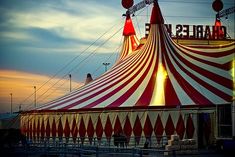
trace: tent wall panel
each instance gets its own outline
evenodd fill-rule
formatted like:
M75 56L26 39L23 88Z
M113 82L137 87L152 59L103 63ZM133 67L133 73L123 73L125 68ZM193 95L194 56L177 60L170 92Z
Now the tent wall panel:
M82 132L85 140L89 134L92 139L92 137L97 139L97 129L102 131L98 136L102 135L103 142L106 138L105 129L108 117L109 117L110 123L109 129L108 133L111 140L113 135L115 131L115 124L118 116L122 132L123 133L128 132L131 136L130 143L135 143L134 138L137 131L137 134L141 133L139 139L140 144L142 145L146 139L145 135L146 133L146 127L150 126L152 128L152 132L150 127L151 136L151 141L156 141L156 127L158 127L157 131L157 135L166 136L166 131L171 132L171 134L177 134L177 129L180 126L177 126L180 116L183 120L180 124L184 127L178 130L184 131L179 133L183 138L187 138L189 136L197 140L197 122L198 116L195 110L187 110L170 109L165 111L161 110L141 110L137 112L135 111L110 111L105 114L103 112L75 113L47 113L21 114L21 130L28 138L34 142L33 137L34 135L38 140L38 142L42 141L46 139L46 133L48 120L49 120L50 130L50 139L52 139L52 132L53 120L55 120L56 126L56 137L60 136L59 135L59 124L60 118L62 125L62 136L65 137L65 133L66 119L68 120L69 131L69 137L72 141L73 138L80 138ZM209 110L204 110L203 113L209 112L211 121L210 122L211 128L215 128L215 121L213 113L213 108ZM76 137L73 137L72 131L74 118L76 122L77 132ZM175 128L172 130L166 130L167 122L170 116L173 124L173 125L168 128ZM134 128L136 123L137 116L138 116L140 125L138 128ZM158 116L162 122L156 126ZM215 132L211 131L210 138L213 138ZM100 116L100 122L99 126L97 126L98 118ZM81 129L81 119L83 119L84 124ZM93 126L88 126L90 118ZM88 131L89 128L93 128L91 132ZM127 116L129 122L126 124ZM42 133L42 128L46 132ZM160 142L161 138L158 138L158 142ZM148 122L145 122L148 116ZM127 129L124 125L128 125ZM44 123L44 126L41 124ZM91 143L92 145L93 139ZM199 111L202 112L202 110Z

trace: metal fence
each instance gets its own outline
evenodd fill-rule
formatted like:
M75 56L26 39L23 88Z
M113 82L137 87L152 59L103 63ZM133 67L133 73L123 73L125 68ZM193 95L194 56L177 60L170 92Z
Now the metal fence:
M0 151L1 152L8 153L14 156L16 155L20 157L21 156L35 157L35 153L38 156L57 156L59 157L64 156L71 157L75 156L84 157L88 156L91 157L107 157L111 156L116 157L141 157L147 154L151 157L162 157L164 152L167 152L173 156L176 156L174 151L165 151L165 145L168 139L166 136L162 136L159 142L155 136L151 138L141 137L137 138L133 137L130 138L128 144L120 144L124 142L119 140L119 145L115 144L115 140L113 136L111 139L103 138L97 140L97 138L76 138L76 140L72 138L41 138L32 140L27 138L27 145L20 143L11 147L6 147L6 149Z
M99 146L88 146L82 145L84 146L78 146L65 144L63 145L53 146L49 145L39 146L30 146L26 148L20 147L16 147L14 148L14 152L11 152L11 154L19 156L26 156L28 157L35 156L36 153L38 156L55 156L60 157L64 156L69 157L76 157L74 156L83 157L111 157L109 156L118 157L142 157L148 155L148 157L162 157L164 152L168 152L171 156L175 157L176 156L175 151L169 151L161 149L156 149L150 148L152 149L146 149L134 147L130 148L123 148Z
M63 137L59 138L54 138L50 137L50 138L27 139L29 145L34 146L52 146L56 147L59 145L79 146L87 145L92 146L101 146L110 147L117 146L116 144L115 146L115 139L114 137L108 138L104 137L99 139L99 141L96 137L92 138L86 137L80 138L82 137L72 138L73 137L67 138ZM146 138L147 137L142 136L140 137L130 137L127 142L120 139L117 139L118 141L118 147L127 147L125 148L134 147L143 147L148 141L148 147L151 148L164 148L168 141L168 138L170 137L164 136L160 136L158 137L154 136Z

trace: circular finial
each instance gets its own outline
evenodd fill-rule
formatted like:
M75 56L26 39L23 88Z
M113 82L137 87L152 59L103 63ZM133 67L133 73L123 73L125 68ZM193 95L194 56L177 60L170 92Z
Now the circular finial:
M127 9L128 9L133 6L134 2L134 0L122 0L122 6Z
M215 0L212 5L212 8L217 12L221 11L223 8L223 2L220 0Z

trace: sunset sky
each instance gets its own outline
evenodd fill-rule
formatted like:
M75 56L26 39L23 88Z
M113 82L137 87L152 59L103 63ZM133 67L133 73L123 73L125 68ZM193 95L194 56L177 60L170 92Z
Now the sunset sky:
M0 0L0 99L0 113L10 111L10 92L13 96L13 111L18 111L20 103L23 109L28 109L34 106L34 86L37 86L37 101L38 105L42 104L64 94L69 93L69 74L72 74L72 80L73 90L79 87L84 82L87 73L91 73L94 79L103 74L105 69L102 63L107 62L112 63L108 68L114 63L118 56L118 52L121 48L122 36L122 29L125 18L121 16L126 11L121 5L121 0L90 0L86 1L82 0L22 0ZM214 0L158 0L166 23L174 25L179 24L200 25L213 25L215 20L215 12L212 8L211 5ZM133 20L137 35L139 38L144 36L144 23L149 21L151 7L148 7L140 11L132 18ZM229 35L234 39L234 14L230 14L227 19L222 18L222 24L227 27ZM235 5L233 0L224 0L224 10ZM141 0L135 0L136 4Z

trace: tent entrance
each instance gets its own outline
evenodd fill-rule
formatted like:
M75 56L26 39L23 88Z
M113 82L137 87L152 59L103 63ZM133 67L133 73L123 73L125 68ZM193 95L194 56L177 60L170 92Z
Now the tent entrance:
M199 148L204 148L210 145L211 144L212 130L213 130L212 127L212 121L213 113L199 113L198 118L198 148L201 149Z

